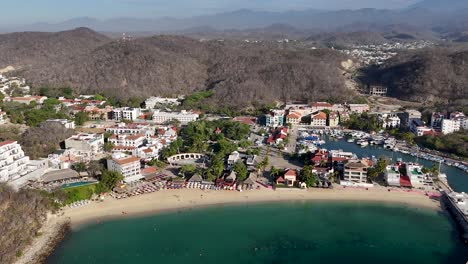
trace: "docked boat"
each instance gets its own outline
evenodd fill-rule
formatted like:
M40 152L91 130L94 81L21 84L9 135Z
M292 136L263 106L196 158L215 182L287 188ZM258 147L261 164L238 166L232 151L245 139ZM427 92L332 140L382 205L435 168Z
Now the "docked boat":
M354 139L352 138L351 138L346 141L349 143L354 143Z

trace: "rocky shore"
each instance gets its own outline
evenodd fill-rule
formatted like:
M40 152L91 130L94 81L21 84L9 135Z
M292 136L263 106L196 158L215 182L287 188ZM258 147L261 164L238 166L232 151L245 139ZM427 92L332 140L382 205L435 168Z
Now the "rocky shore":
M47 221L41 229L40 232L42 233L40 236L33 240L32 244L25 250L23 255L16 260L15 264L37 264L44 263L47 258L53 251L56 246L65 236L70 230L70 222L62 216L54 215L49 216Z

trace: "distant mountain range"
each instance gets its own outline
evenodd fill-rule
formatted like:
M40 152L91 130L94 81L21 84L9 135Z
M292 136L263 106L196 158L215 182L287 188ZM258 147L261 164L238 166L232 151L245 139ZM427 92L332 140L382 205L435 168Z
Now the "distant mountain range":
M29 31L43 31L47 32L68 30L80 27L85 27L102 32L137 32L160 33L171 33L196 29L208 29L217 31L232 30L243 30L264 28L268 29L272 25L287 25L302 31L353 31L362 30L355 27L371 26L377 28L395 24L406 24L416 27L427 29L437 28L439 30L449 31L453 26L460 26L464 27L468 25L468 0L425 0L408 8L397 10L362 9L356 10L343 10L333 11L313 10L278 12L255 11L244 9L236 11L181 19L168 17L158 18L117 18L106 20L101 20L89 17L75 18L59 23L40 23L28 25L11 27L0 27L0 31L8 32ZM284 27L283 32L288 29Z

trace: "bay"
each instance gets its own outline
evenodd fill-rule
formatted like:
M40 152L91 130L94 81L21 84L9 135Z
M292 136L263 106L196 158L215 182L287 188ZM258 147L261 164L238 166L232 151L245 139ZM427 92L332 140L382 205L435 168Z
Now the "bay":
M410 155L392 151L378 146L370 146L363 148L354 143L350 143L344 140L339 140L328 138L326 140L326 144L322 145L321 148L325 148L329 150L336 149L343 149L341 150L355 153L359 158L375 156L377 158L383 156L391 158L394 163L397 159L401 159L406 162L414 162L419 163L426 167L430 168L434 165L440 165L431 161L420 158L417 158ZM454 191L459 192L468 192L468 174L458 168L449 166L441 163L441 172L447 174L447 180Z
M99 263L163 263L167 264L186 263L320 263L426 263L465 263L468 259L468 250L457 238L457 234L450 220L442 213L431 210L398 205L358 202L310 202L290 202L249 205L225 206L187 210L177 212L131 219L121 219L85 226L70 233L46 262L50 264Z

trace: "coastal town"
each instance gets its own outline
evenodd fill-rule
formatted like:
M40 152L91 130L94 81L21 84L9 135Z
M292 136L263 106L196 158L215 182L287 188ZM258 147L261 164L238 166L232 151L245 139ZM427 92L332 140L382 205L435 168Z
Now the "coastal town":
M468 129L468 117L462 112L432 112L429 122L424 122L422 113L416 109L378 111L368 103L335 103L323 102L279 104L259 115L228 116L184 108L185 97L173 98L149 97L137 105L113 105L102 95L75 95L67 90L62 96L50 97L43 94L32 95L25 80L0 76L0 88L3 98L0 127L25 125L46 130L52 128L66 131L67 137L41 156L29 157L21 141L11 139L0 142L0 180L17 189L24 188L45 191L56 197L66 197L58 202L65 217L81 214L89 208L102 208L107 204L124 204L132 199L143 199L152 193L185 195L183 190L198 191L202 198L208 192L224 192L236 202L234 193L247 193L258 200L266 199L273 193L281 193L290 199L298 199L307 193L323 194L330 199L333 194L358 200L367 199L366 192L383 198L391 192L400 201L410 203L424 199L429 203L445 199L462 226L464 240L468 240L466 224L468 199L463 192L457 193L452 190L445 174L440 171L441 164L466 174L468 167L466 160L418 146L412 141L415 137L448 135ZM375 88L369 92L371 96L384 96L387 90ZM390 154L377 156L371 153L370 148L383 150ZM418 159L434 162L432 166L424 166ZM394 152L412 159L393 158ZM117 214L127 215L131 209L122 209ZM351 151L349 146L357 146L361 151ZM336 148L327 147L329 143L336 144Z

